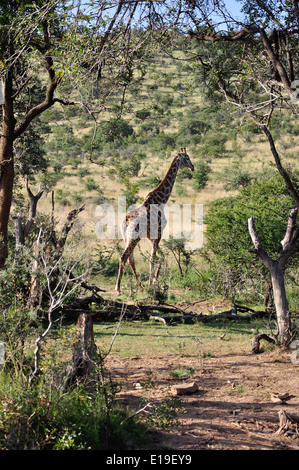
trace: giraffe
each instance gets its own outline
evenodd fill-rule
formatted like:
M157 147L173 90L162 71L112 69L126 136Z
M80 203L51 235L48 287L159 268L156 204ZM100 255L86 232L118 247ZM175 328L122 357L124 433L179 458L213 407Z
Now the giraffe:
M194 172L194 167L186 151L186 148L181 148L179 153L173 159L169 168L160 184L146 196L141 206L128 212L123 221L121 228L123 238L125 242L125 248L120 258L117 280L115 289L119 294L122 275L125 264L128 260L138 285L142 287L139 281L135 266L133 252L141 238L148 238L152 245L150 260L150 269L149 284L153 284L155 257L163 232L167 222L164 211L164 208L170 196L179 168L187 167ZM157 279L159 268L154 278Z

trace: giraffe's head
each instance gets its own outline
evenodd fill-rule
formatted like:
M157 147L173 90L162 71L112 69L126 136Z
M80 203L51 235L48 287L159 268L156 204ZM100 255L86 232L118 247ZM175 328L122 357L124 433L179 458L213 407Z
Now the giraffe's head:
M187 156L186 148L181 148L179 154L178 152L178 156L180 161L180 168L188 167L191 171L194 171L194 167L188 155Z

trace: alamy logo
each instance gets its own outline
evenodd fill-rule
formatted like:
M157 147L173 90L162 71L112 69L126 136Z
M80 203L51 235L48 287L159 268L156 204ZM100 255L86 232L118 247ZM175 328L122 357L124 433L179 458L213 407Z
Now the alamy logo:
M147 238L147 232L149 228L151 239L158 239L159 221L161 217L167 222L162 234L162 238L167 240L171 237L178 239L186 239L186 249L193 250L202 248L203 242L203 204L182 204L162 205L160 206L155 204L151 207L149 220L145 217L143 223L136 225L134 237ZM133 210L138 209L138 205L131 206L126 210L126 198L121 195L118 199L118 204L116 209L112 204L101 204L96 207L95 215L98 220L96 224L95 232L99 239L104 240L122 239L121 226L127 212Z

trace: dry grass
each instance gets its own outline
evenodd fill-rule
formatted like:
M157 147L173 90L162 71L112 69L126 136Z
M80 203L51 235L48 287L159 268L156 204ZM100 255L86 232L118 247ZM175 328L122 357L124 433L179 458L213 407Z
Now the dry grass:
M200 146L184 144L195 166L201 160L208 161L212 171L208 183L205 188L200 191L194 189L192 180L177 181L169 202L199 204L204 204L204 215L208 211L211 203L218 199L237 194L237 191L226 191L224 187L225 182L222 174L238 162L241 169L251 172L260 172L273 166L273 160L268 143L263 135L254 135L249 142L239 134L236 142L226 141L226 154L221 158L208 158L200 152ZM156 100L155 89L149 100L149 90L152 85L157 85L159 96L171 96L174 101L161 128L162 132L177 132L182 114L186 116L188 111L195 109L199 106L204 107L204 98L198 87L198 83L194 81L194 74L184 68L184 64L176 62L167 57L157 55L154 62L148 65L148 74L146 79L141 83L137 100L135 95L128 95L128 105L134 105L132 109L127 108L125 118L134 128L137 133L139 124L136 120L136 111L142 109L150 109L153 104L161 104ZM55 191L62 190L66 195L69 205L65 205L57 201L55 205L55 218L62 224L66 219L68 212L75 207L85 204L85 209L80 215L80 225L81 234L76 240L78 252L84 249L90 252L97 247L99 242L95 234L96 219L95 212L100 199L100 193L95 190L87 190L85 184L87 177L92 177L104 196L116 207L118 199L125 189L124 184L116 177L108 173L108 167L99 166L86 158L75 168L69 165L64 168L64 178L58 181ZM139 186L139 195L142 200L152 188L145 187L144 180L152 175L162 179L172 160L172 155L179 150L174 149L166 153L157 154L141 146L140 151L146 152L147 158L141 162L142 166L138 177L130 178L130 182L137 182ZM285 135L278 140L277 147L282 157L284 165L296 164L295 156L299 148L299 136ZM79 126L81 116L72 118L74 134L77 138L88 134L93 128L93 124L87 121L84 126ZM51 196L44 194L38 205L38 211L51 215ZM102 120L111 119L111 115L107 110L100 115ZM89 173L85 178L79 178L79 171L83 169L87 169ZM142 265L144 262L141 256L137 253L138 262ZM101 247L112 245L109 241L105 243L101 241ZM235 154L234 149L237 143L238 154ZM160 117L156 123L160 126ZM182 85L182 90L175 86ZM183 187L183 193L178 190ZM53 126L57 125L56 121Z
M78 170L84 168L89 170L89 176L93 178L108 200L117 208L118 196L122 194L125 188L123 184L116 177L113 179L107 175L107 169L89 161L85 161L75 169L70 166L65 168L65 177L58 182L56 189L61 189L67 193L70 205L66 206L56 203L55 208L55 216L58 222L63 223L66 219L68 212L75 207L85 204L85 209L80 215L80 223L78 223L81 232L76 241L78 252L85 250L90 253L100 245L95 233L95 228L97 220L95 214L99 193L95 190L89 191L85 190L84 179L79 179ZM176 185L183 185L186 192L186 195L177 195L174 189L169 202L182 204L186 203L203 204L204 208L204 214L208 211L210 203L217 199L237 194L237 191L226 191L220 174L237 160L232 154L227 157L214 159L210 164L212 171L209 181L205 188L200 191L195 190L192 185L192 180L184 180ZM252 172L261 171L265 168L273 167L272 157L267 142L263 142L259 137L249 143L239 140L239 149L245 155L242 159L242 168ZM143 168L140 173L147 177L151 175L155 175L162 178L173 158L170 154L168 158L161 158L156 155L152 155L150 163L143 172ZM39 202L38 211L51 215L51 196L45 194ZM295 137L294 141L295 145L287 150L288 157L283 159L283 165L294 164L294 159L290 154L294 155L298 148L299 137ZM140 186L139 194L143 199L150 189L143 186L143 176L131 178L131 182L136 181ZM136 254L137 264L146 270L143 259L137 250ZM72 198L72 194L80 192L82 200L76 204ZM112 243L101 240L100 247L109 247ZM200 155L190 155L195 163L201 159ZM231 148L231 142L227 142L227 149ZM145 244L147 251L149 245ZM282 156L287 152L283 151Z

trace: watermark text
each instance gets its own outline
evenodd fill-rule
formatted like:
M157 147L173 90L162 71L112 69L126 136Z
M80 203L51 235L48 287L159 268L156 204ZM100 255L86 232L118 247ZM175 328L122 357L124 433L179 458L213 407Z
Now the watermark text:
M147 208L143 206L132 205L126 210L126 201L125 197L119 196L117 207L112 204L101 204L96 207L95 216L98 219L95 227L96 236L101 240L123 239L123 223L127 214L128 225L124 229L130 232L129 234L130 238L143 239L150 237L151 240L160 238L166 240L170 238L185 240L186 249L193 250L202 248L203 242L203 204L172 204L166 205L160 204L154 204Z

